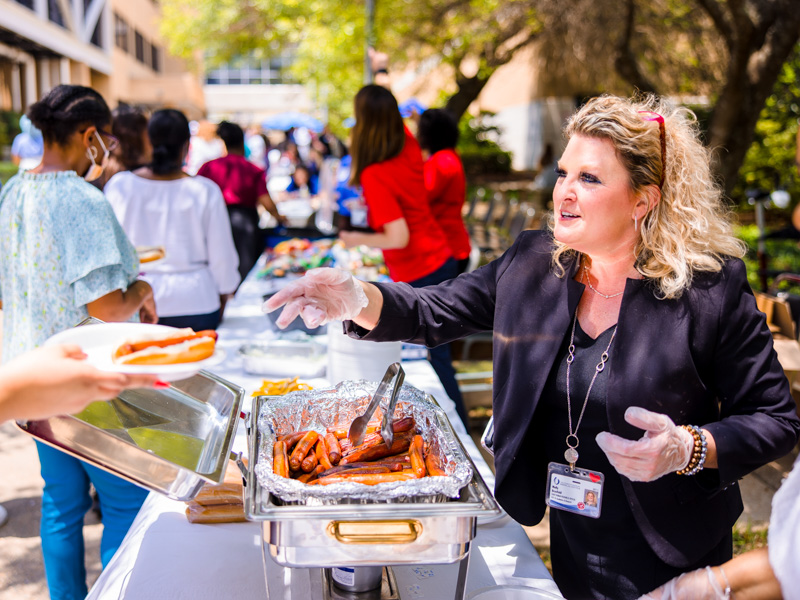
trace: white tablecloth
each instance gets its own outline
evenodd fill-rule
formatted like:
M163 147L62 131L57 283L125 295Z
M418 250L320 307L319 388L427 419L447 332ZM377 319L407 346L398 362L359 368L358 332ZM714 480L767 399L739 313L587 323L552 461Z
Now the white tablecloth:
M91 590L87 599L170 600L217 600L231 598L242 600L267 598L261 547L260 525L256 523L202 525L189 523L184 514L185 504L151 492L121 546ZM466 592L495 585L524 585L560 595L554 582L522 528L507 515L495 522L479 525L472 544ZM226 310L218 344L226 351L226 360L212 371L246 389L245 408L249 408L251 392L261 386L262 377L244 373L237 352L242 343L272 335L271 325L260 309L261 297L267 290L264 283L248 277ZM490 489L494 487L494 476L457 416L452 402L446 395L435 373L426 360L404 362L406 382L433 395L448 415L462 442ZM420 598L438 599L451 597L458 565L393 567L402 599ZM246 436L241 425L234 441L234 451L246 452ZM270 563L270 574L287 575L280 566Z

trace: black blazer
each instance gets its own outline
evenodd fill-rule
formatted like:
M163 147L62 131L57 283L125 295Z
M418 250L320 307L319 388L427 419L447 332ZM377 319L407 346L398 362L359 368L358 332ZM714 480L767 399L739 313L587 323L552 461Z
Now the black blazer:
M777 358L763 313L758 312L742 260L732 259L717 273L697 273L690 289L677 300L659 300L647 280L627 280L608 366L607 409L611 432L629 439L639 439L643 432L624 421L626 407L639 406L667 415L678 424L702 425L716 440L719 469L708 469L693 477L670 474L648 484L621 479L637 523L654 552L668 564L681 568L694 563L719 543L743 510L737 480L755 469L790 452L798 440L800 426L790 389ZM494 384L493 397L496 497L511 516L526 526L539 522L545 513L546 460L542 453L528 450L524 440L547 379L585 287L573 280L576 264L560 279L551 268L552 237L544 232L525 232L502 257L475 271L439 285L416 290L405 284L378 284L385 301L378 326L369 333L349 322L344 327L348 334L370 340L403 340L434 346L478 332L494 330Z

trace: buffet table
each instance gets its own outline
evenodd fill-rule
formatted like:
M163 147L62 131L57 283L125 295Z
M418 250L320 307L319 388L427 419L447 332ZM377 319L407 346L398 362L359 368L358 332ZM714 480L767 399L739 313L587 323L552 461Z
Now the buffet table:
M87 599L209 599L232 598L245 599L268 598L262 556L260 523L242 523L206 525L188 523L184 513L185 504L151 492L122 544L89 593ZM476 536L472 542L466 585L466 595L480 588L502 585L521 585L539 589L561 597L555 584L521 526L504 514L500 518L486 523L479 521ZM243 343L272 336L272 326L261 310L262 297L269 284L254 277L258 264L226 309L218 345L227 353L225 360L210 371L246 389L244 409L249 410L252 392L260 387L263 378L244 372L237 351ZM434 371L425 359L403 362L407 383L433 395L447 414L463 444L490 489L494 487L494 476L457 416L453 403L446 395ZM452 598L458 565L417 565L393 568L401 598ZM286 569L267 559L269 577L282 577L291 591L288 597L315 600L319 586L319 569ZM240 422L233 448L234 452L246 452L245 426ZM323 380L308 380L314 386L328 384Z

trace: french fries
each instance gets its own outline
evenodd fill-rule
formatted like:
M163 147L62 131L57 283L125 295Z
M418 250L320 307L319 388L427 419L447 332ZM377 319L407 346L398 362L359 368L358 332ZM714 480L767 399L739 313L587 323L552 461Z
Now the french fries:
M252 397L267 395L272 396L279 395L283 395L293 391L304 391L314 389L310 385L298 382L298 376L292 379L270 380L263 380L261 387L252 393Z

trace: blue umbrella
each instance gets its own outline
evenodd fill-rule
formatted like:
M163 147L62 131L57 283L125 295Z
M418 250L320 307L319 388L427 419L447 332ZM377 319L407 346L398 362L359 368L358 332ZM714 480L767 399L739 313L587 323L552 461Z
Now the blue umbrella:
M324 126L321 121L307 114L291 111L287 111L267 117L262 123L262 128L272 130L280 130L285 131L291 128L303 127L316 132L321 132Z
M421 114L428 108L413 96L399 104L399 110L403 118L407 118L411 117L413 113Z

